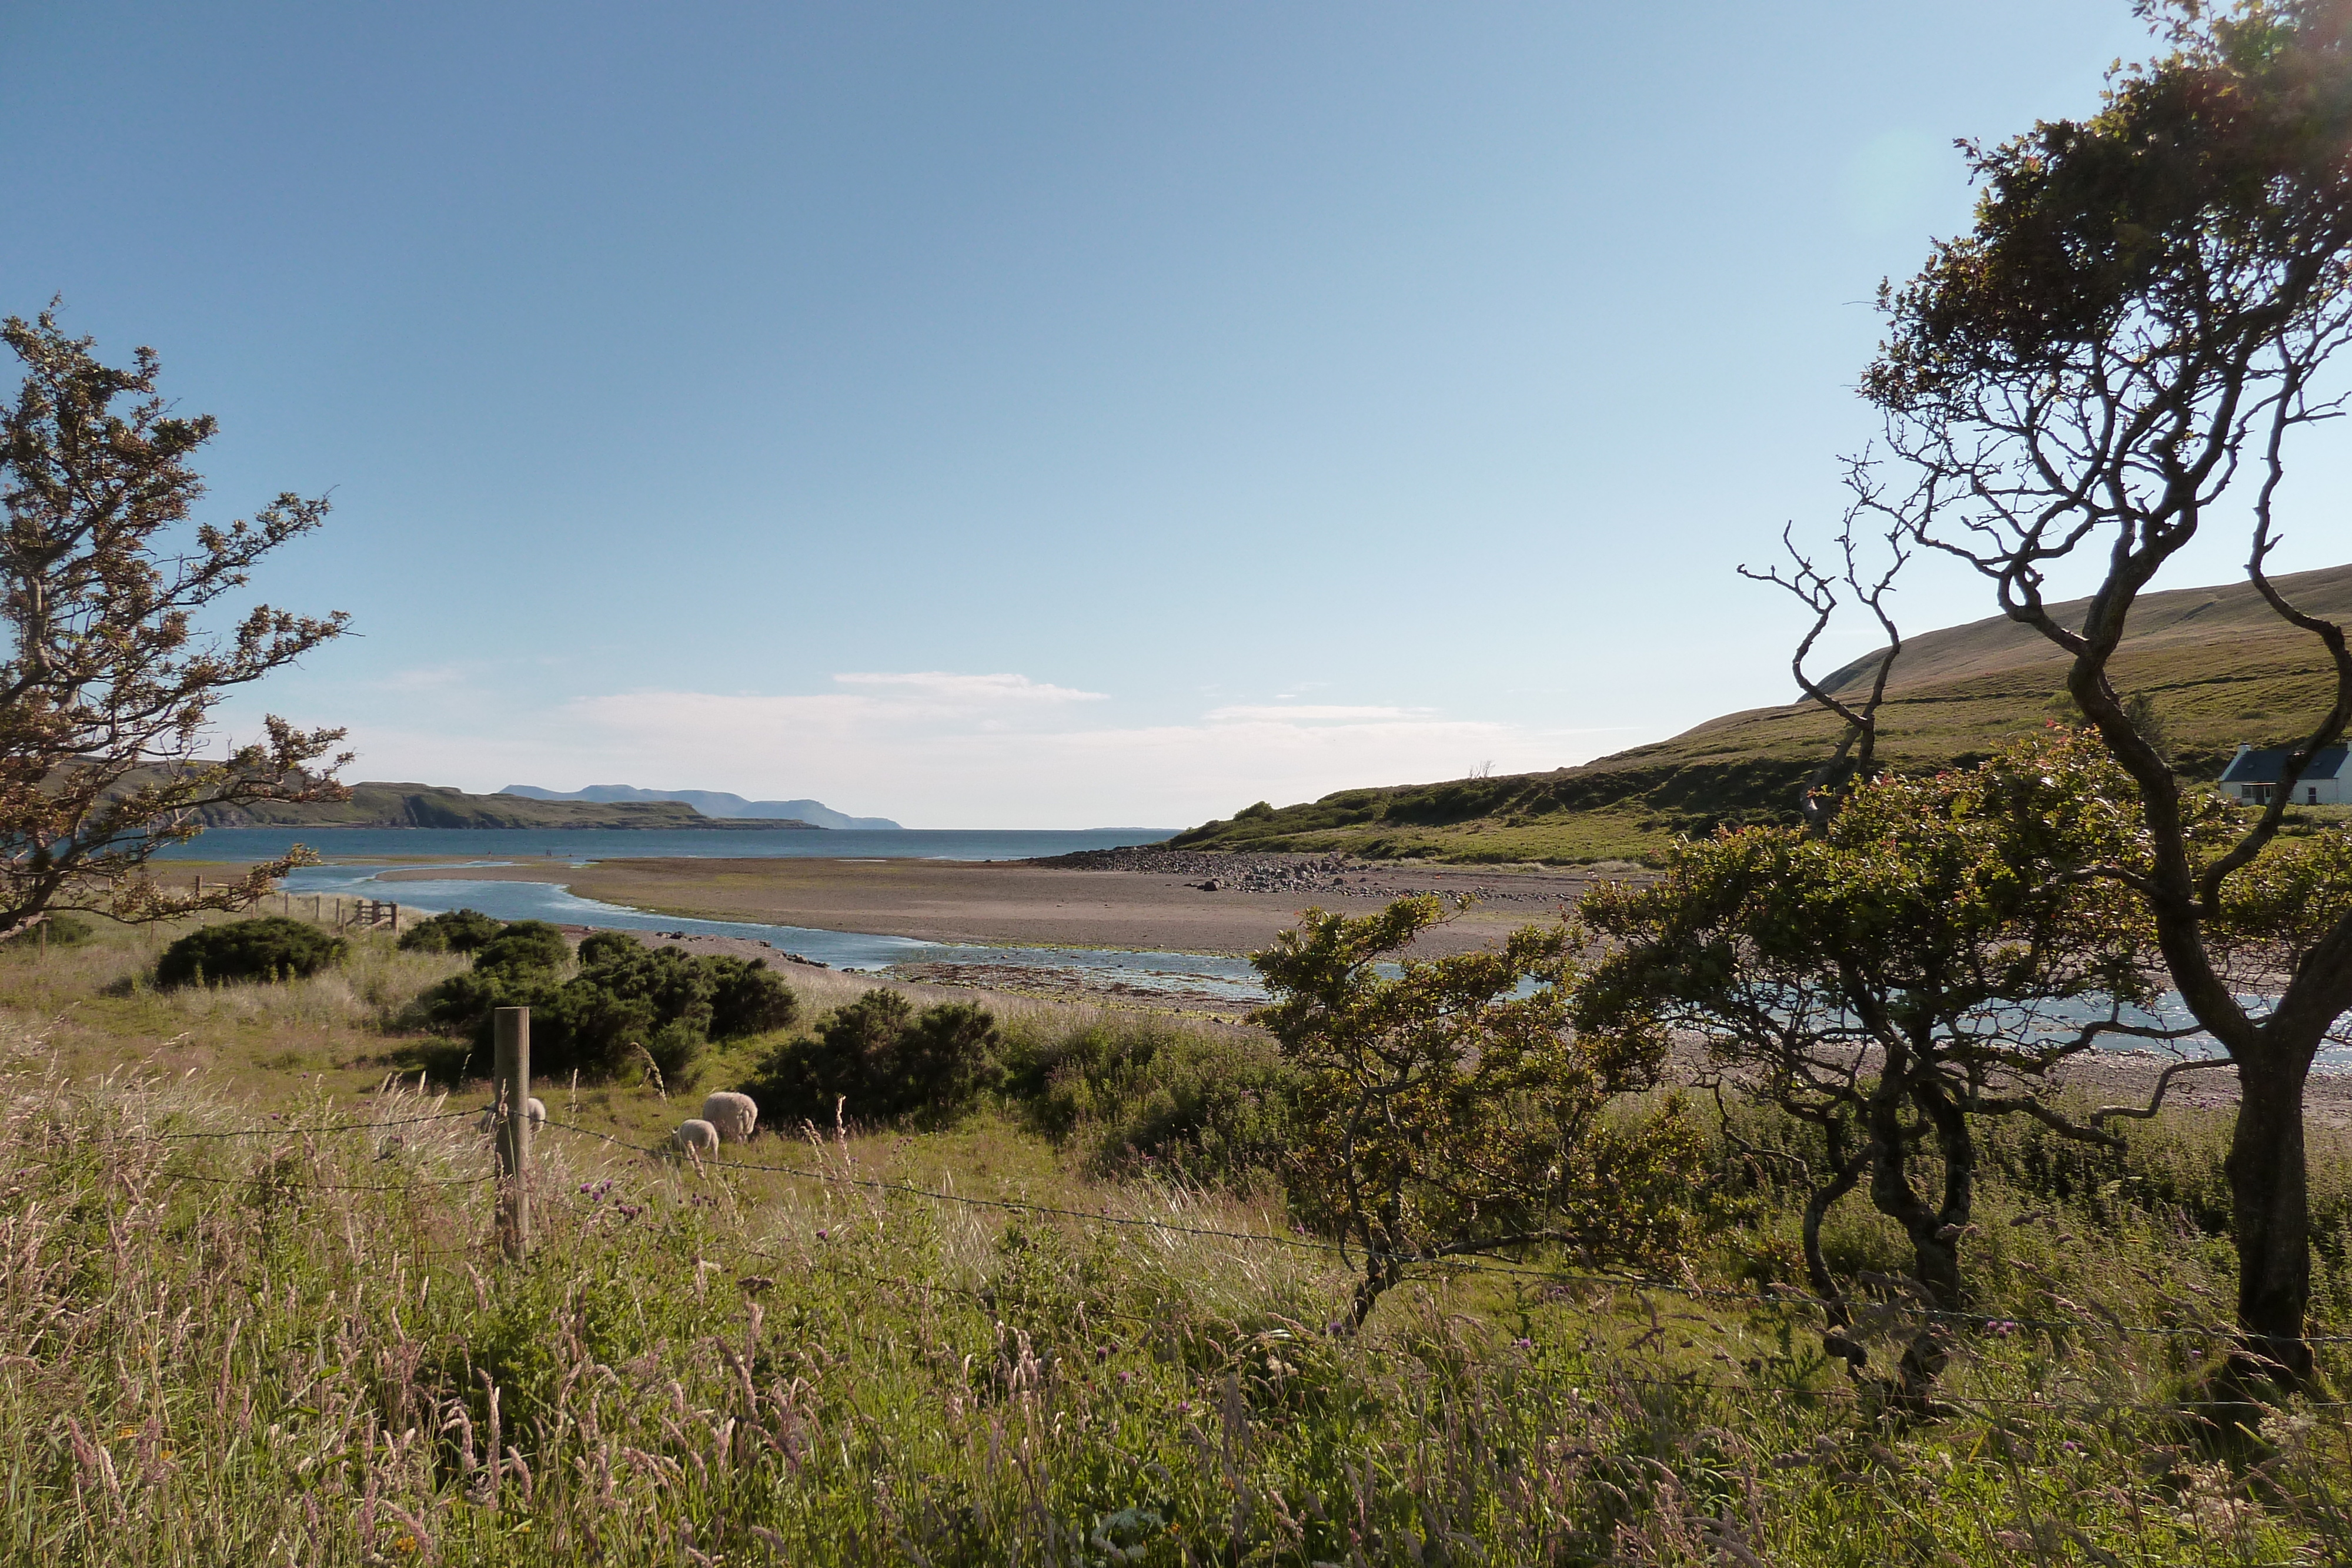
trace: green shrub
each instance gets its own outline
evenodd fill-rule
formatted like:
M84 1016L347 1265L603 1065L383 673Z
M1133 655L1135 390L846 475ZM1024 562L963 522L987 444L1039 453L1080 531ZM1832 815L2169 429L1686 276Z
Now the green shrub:
M1031 1125L1060 1144L1084 1146L1088 1166L1105 1173L1161 1162L1198 1179L1239 1182L1278 1163L1287 1133L1294 1081L1269 1040L1253 1033L1182 1027L1157 1018L1105 1016L1070 1031L1047 1036L1032 1026L1014 1029L1004 1049L1006 1094Z
M402 951L471 953L478 950L500 932L503 925L494 918L467 907L432 915L401 935L397 946Z
M474 966L478 971L488 969L559 971L568 966L572 957L571 947L559 928L546 922L528 920L509 923L475 950Z
M55 912L39 923L23 927L5 938L7 945L31 946L76 946L87 942L95 935L94 926L71 913Z
M651 949L635 941L601 942L593 937L583 947L583 967L558 993L551 1011L569 1059L563 1071L576 1067L584 1077L604 1077L625 1068L637 1045L643 1044L666 1078L681 1076L690 1069L710 1030L713 981L705 966L675 946Z
M767 969L762 960L720 956L701 959L712 980L710 1035L715 1040L730 1040L761 1034L789 1027L798 1016L798 998L781 977Z
M993 1015L969 1002L941 1003L919 1012L899 991L879 987L823 1018L814 1038L789 1041L768 1052L743 1088L778 1124L830 1121L841 1102L847 1114L870 1123L908 1119L929 1124L945 1124L967 1111L1002 1076L995 1060L1000 1036Z
M997 1059L1001 1038L994 1016L975 1003L959 1001L937 1004L924 1010L875 1065L877 1101L894 1109L885 1113L932 1123L949 1123L971 1108L982 1093L1002 1079Z
M602 964L623 958L632 952L642 948L644 945L633 935L620 930L604 929L593 931L582 940L577 954L578 961L584 966Z
M167 987L248 979L270 981L307 977L341 961L348 949L346 942L309 923L280 916L267 916L203 927L186 934L166 948L156 965L157 984Z
M598 1081L629 1070L641 1047L667 1080L689 1074L708 1040L762 1032L789 1025L798 1011L795 993L755 959L692 956L675 945L651 948L625 931L593 932L580 944L577 967L560 929L544 922L524 921L500 926L475 947L472 969L429 988L419 999L411 1021L473 1041L468 1063L478 1068L491 1041L496 1009L530 1007L534 1076Z

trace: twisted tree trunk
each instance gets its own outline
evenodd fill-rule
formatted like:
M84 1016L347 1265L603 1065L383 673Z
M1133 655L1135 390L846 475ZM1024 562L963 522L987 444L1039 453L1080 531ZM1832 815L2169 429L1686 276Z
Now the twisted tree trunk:
M2304 1335L2310 1288L2310 1255L2303 1102L2310 1058L2303 1053L2266 1051L2239 1058L2241 1102L2225 1168L2231 1187L2234 1238L2239 1262L2238 1320L2244 1338L2231 1368L2241 1380L2294 1387L2305 1385L2313 1371L2313 1353Z

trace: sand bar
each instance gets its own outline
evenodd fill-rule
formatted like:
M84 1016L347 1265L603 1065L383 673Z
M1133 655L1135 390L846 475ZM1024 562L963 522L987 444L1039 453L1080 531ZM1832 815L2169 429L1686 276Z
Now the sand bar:
M1435 954L1475 948L1528 922L1552 918L1591 883L1591 872L1518 872L1451 866L1349 865L1337 873L1305 873L1309 858L1160 856L1136 861L1204 869L1076 869L1055 863L798 858L615 859L579 867L562 862L496 867L419 867L383 873L383 883L443 879L539 881L562 884L580 896L660 914L970 943L1124 948L1240 955L1265 946L1310 905L1365 915L1408 890L1479 894L1482 901L1426 939L1422 951Z

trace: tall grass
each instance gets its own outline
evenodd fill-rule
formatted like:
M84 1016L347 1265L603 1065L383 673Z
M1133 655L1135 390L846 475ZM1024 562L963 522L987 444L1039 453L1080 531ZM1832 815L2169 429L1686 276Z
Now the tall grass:
M1820 1319L1790 1301L1801 1129L1743 1110L1715 1152L1702 1245L1665 1287L1594 1279L1565 1257L1437 1275L1391 1293L1361 1337L1338 1333L1354 1268L1295 1230L1256 1163L1279 1144L1277 1065L1255 1036L1225 1027L1034 1003L1004 1005L1013 1087L1003 1106L951 1133L766 1140L702 1166L551 1130L536 1150L534 1254L507 1266L493 1246L488 1142L433 1088L261 1065L394 1040L406 998L455 966L362 937L347 969L307 983L159 994L140 988L140 943L0 958L0 1557L48 1563L2264 1563L2352 1562L2352 1423L2325 1396L2263 1417L2255 1432L2219 1431L2179 1400L2224 1339L2232 1262L2216 1215L2226 1118L2189 1113L2134 1129L2121 1159L2006 1129L1990 1141L1979 1230L1965 1250L1979 1317L1956 1324L1946 1408L1927 1421L1885 1410L1820 1353ZM1901 1239L1849 1203L1828 1239L1866 1300L1856 1332L1882 1366L1919 1322L1900 1288ZM2352 1150L2315 1140L2322 1330L2352 1334L2343 1262L2352 1215ZM646 1088L541 1088L559 1116L644 1143L677 1112ZM876 982L793 969L813 1014ZM2321 1364L2340 1386L2352 1359L2330 1343Z
M1184 1229L1139 1228L927 1201L899 1191L661 1162L550 1134L536 1156L537 1250L526 1265L500 1266L490 1245L487 1148L465 1120L257 1138L163 1138L247 1124L184 1076L68 1079L38 1036L18 1033L0 1088L0 1522L9 1561L59 1563L2272 1563L2338 1561L2352 1534L2352 1437L2338 1407L2289 1410L2235 1452L2207 1445L2156 1398L2185 1354L2169 1340L2116 1333L2091 1300L2041 1306L2060 1326L1969 1335L1944 1420L1908 1424L1876 1413L1820 1363L1801 1315L1740 1294L1685 1294L1480 1271L1398 1292L1361 1339L1329 1332L1350 1281L1335 1257L1282 1244L1279 1220L1244 1202L1158 1180L1065 1185L1042 1197ZM887 1166L908 1145L804 1144L789 1159L846 1179ZM446 1103L401 1091L370 1101L364 1121L436 1114ZM2145 1243L2111 1226L2119 1261L2164 1251L2158 1219ZM291 1104L279 1125L318 1126L350 1106Z

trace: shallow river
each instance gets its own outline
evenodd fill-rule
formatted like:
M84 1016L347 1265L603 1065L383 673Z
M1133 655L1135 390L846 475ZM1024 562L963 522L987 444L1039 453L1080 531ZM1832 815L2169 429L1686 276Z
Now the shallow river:
M656 914L583 898L553 883L467 880L457 866L450 878L381 883L373 879L389 865L328 865L299 868L286 878L284 887L298 897L316 894L392 901L426 913L469 907L501 919L539 919L561 924L748 938L840 968L873 970L919 962L1005 966L1079 973L1100 981L1118 981L1141 991L1187 991L1244 1001L1265 996L1246 961L1236 957L1122 949L1069 949L939 943L903 937L746 922L706 920Z

